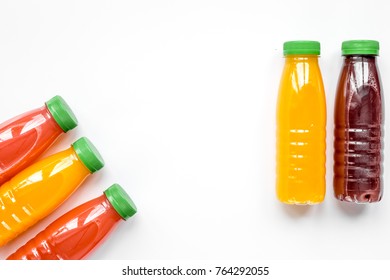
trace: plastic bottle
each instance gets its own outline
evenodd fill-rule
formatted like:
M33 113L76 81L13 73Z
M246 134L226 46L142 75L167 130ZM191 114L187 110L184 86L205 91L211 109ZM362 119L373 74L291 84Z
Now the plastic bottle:
M78 123L74 114L66 102L59 96L55 96L47 102L41 107L15 117L1 124L0 125L0 185L7 181L20 171L29 165L51 146L60 135L76 127Z
M73 143L71 147L65 150L52 155L33 164L26 168L0 187L0 247L48 215L52 212L73 193L88 176L104 166L104 162L101 156L94 146L87 138L83 137Z
M277 142L276 191L278 199L282 202L288 204L316 204L323 201L326 189L325 180L326 146L326 103L323 82L318 60L320 53L320 43L316 41L289 41L284 43L285 64L280 83L277 107Z
M128 195L119 184L114 184L105 191L104 194L83 204L64 214L49 225L46 229L42 231L6 259L11 260L75 260L84 259L99 247L120 222L129 218L137 212L136 206Z
M366 203L377 202L381 200L383 191L382 180L382 162L383 158L382 141L383 137L382 133L383 123L383 101L381 81L375 57L379 56L379 42L370 40L353 40L342 42L342 53L344 61L339 79L335 104L335 139L334 146L335 150L334 157L334 194L338 200L359 203Z

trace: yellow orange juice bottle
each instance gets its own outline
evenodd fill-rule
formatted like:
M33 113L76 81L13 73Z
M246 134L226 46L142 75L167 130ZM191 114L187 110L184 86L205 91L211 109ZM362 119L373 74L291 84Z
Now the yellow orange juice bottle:
M100 154L92 143L87 138L83 137L73 143L70 148L52 155L31 165L13 177L12 179L0 186L0 246L5 244L51 213L73 193L89 175L101 169L104 165L104 161Z
M280 83L277 107L277 126L276 191L278 199L283 203L292 204L314 204L321 203L324 199L326 187L325 179L326 147L326 103L323 82L318 60L320 53L320 43L316 41L289 41L284 43L283 49L285 58L285 63Z

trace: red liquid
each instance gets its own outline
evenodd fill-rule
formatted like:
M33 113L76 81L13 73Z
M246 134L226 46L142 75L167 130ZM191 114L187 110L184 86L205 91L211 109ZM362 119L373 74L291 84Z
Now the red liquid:
M86 257L98 246L103 242L108 235L122 219L120 215L115 210L107 199L104 194L79 206L68 212L56 220L44 230L7 258L9 260L78 260Z
M334 169L334 190L336 198L350 202L365 203L380 201L383 193L382 180L382 134L383 116L381 84L379 72L377 68L375 56L346 56L338 85L335 107L335 141L334 145L335 151L334 158L335 162Z
M0 125L0 186L39 157L63 132L63 131L52 116L46 106L27 112L12 119Z

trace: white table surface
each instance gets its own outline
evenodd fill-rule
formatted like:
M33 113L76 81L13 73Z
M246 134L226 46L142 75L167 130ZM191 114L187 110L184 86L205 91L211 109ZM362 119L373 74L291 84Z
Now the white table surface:
M0 259L4 259L61 214L82 203L99 195L114 182L121 183L140 208L136 216L120 226L89 259L147 260L152 259L388 259L390 255L390 193L387 189L389 157L385 157L385 193L381 203L363 206L336 202L332 195L333 137L333 107L336 85L341 65L341 41L351 39L375 39L380 41L381 49L378 63L382 76L386 109L390 100L387 95L390 70L389 1L371 1L351 0L332 3L305 0L287 1L228 1L224 0L178 1L0 1L0 118L1 122L27 110L38 107L58 93L70 104L79 120L79 127L60 139L45 155L64 149L81 136L88 136L105 158L106 166L87 180L74 195L49 216L17 239L0 249ZM324 204L310 207L284 206L277 201L275 195L275 108L280 75L283 67L282 46L284 41L301 39L321 41L322 52L320 61L327 97L327 194ZM389 121L384 128L388 132Z

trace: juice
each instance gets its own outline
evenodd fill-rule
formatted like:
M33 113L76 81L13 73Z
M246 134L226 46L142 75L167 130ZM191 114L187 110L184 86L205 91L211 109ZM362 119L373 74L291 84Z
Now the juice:
M335 140L334 145L335 149L334 158L334 194L338 200L359 203L368 203L380 201L383 193L382 175L383 171L382 165L383 157L382 153L383 99L380 75L376 62L376 57L379 53L379 42L368 40L354 40L343 42L342 47L344 62L341 72L338 85L335 106Z
M285 64L280 83L277 107L277 144L276 191L278 199L283 203L292 204L316 204L322 202L325 196L326 126L326 106L325 93L321 73L318 62L318 56L320 52L320 43L315 41L291 41L284 43Z
M0 187L0 246L5 244L48 215L52 212L75 191L90 174L102 168L104 164L104 162L97 150L87 138L79 138L70 148L50 156L35 163L26 168Z
M60 96L56 96L46 102L42 107L24 113L0 124L0 185L12 178L16 174L30 164L52 145L59 136L77 126L77 119L68 105Z
M52 223L46 228L7 258L9 260L78 260L83 259L90 255L109 235L121 222L133 216L137 211L136 206L128 195L119 184L114 184L105 191L104 194L81 205L64 214Z

